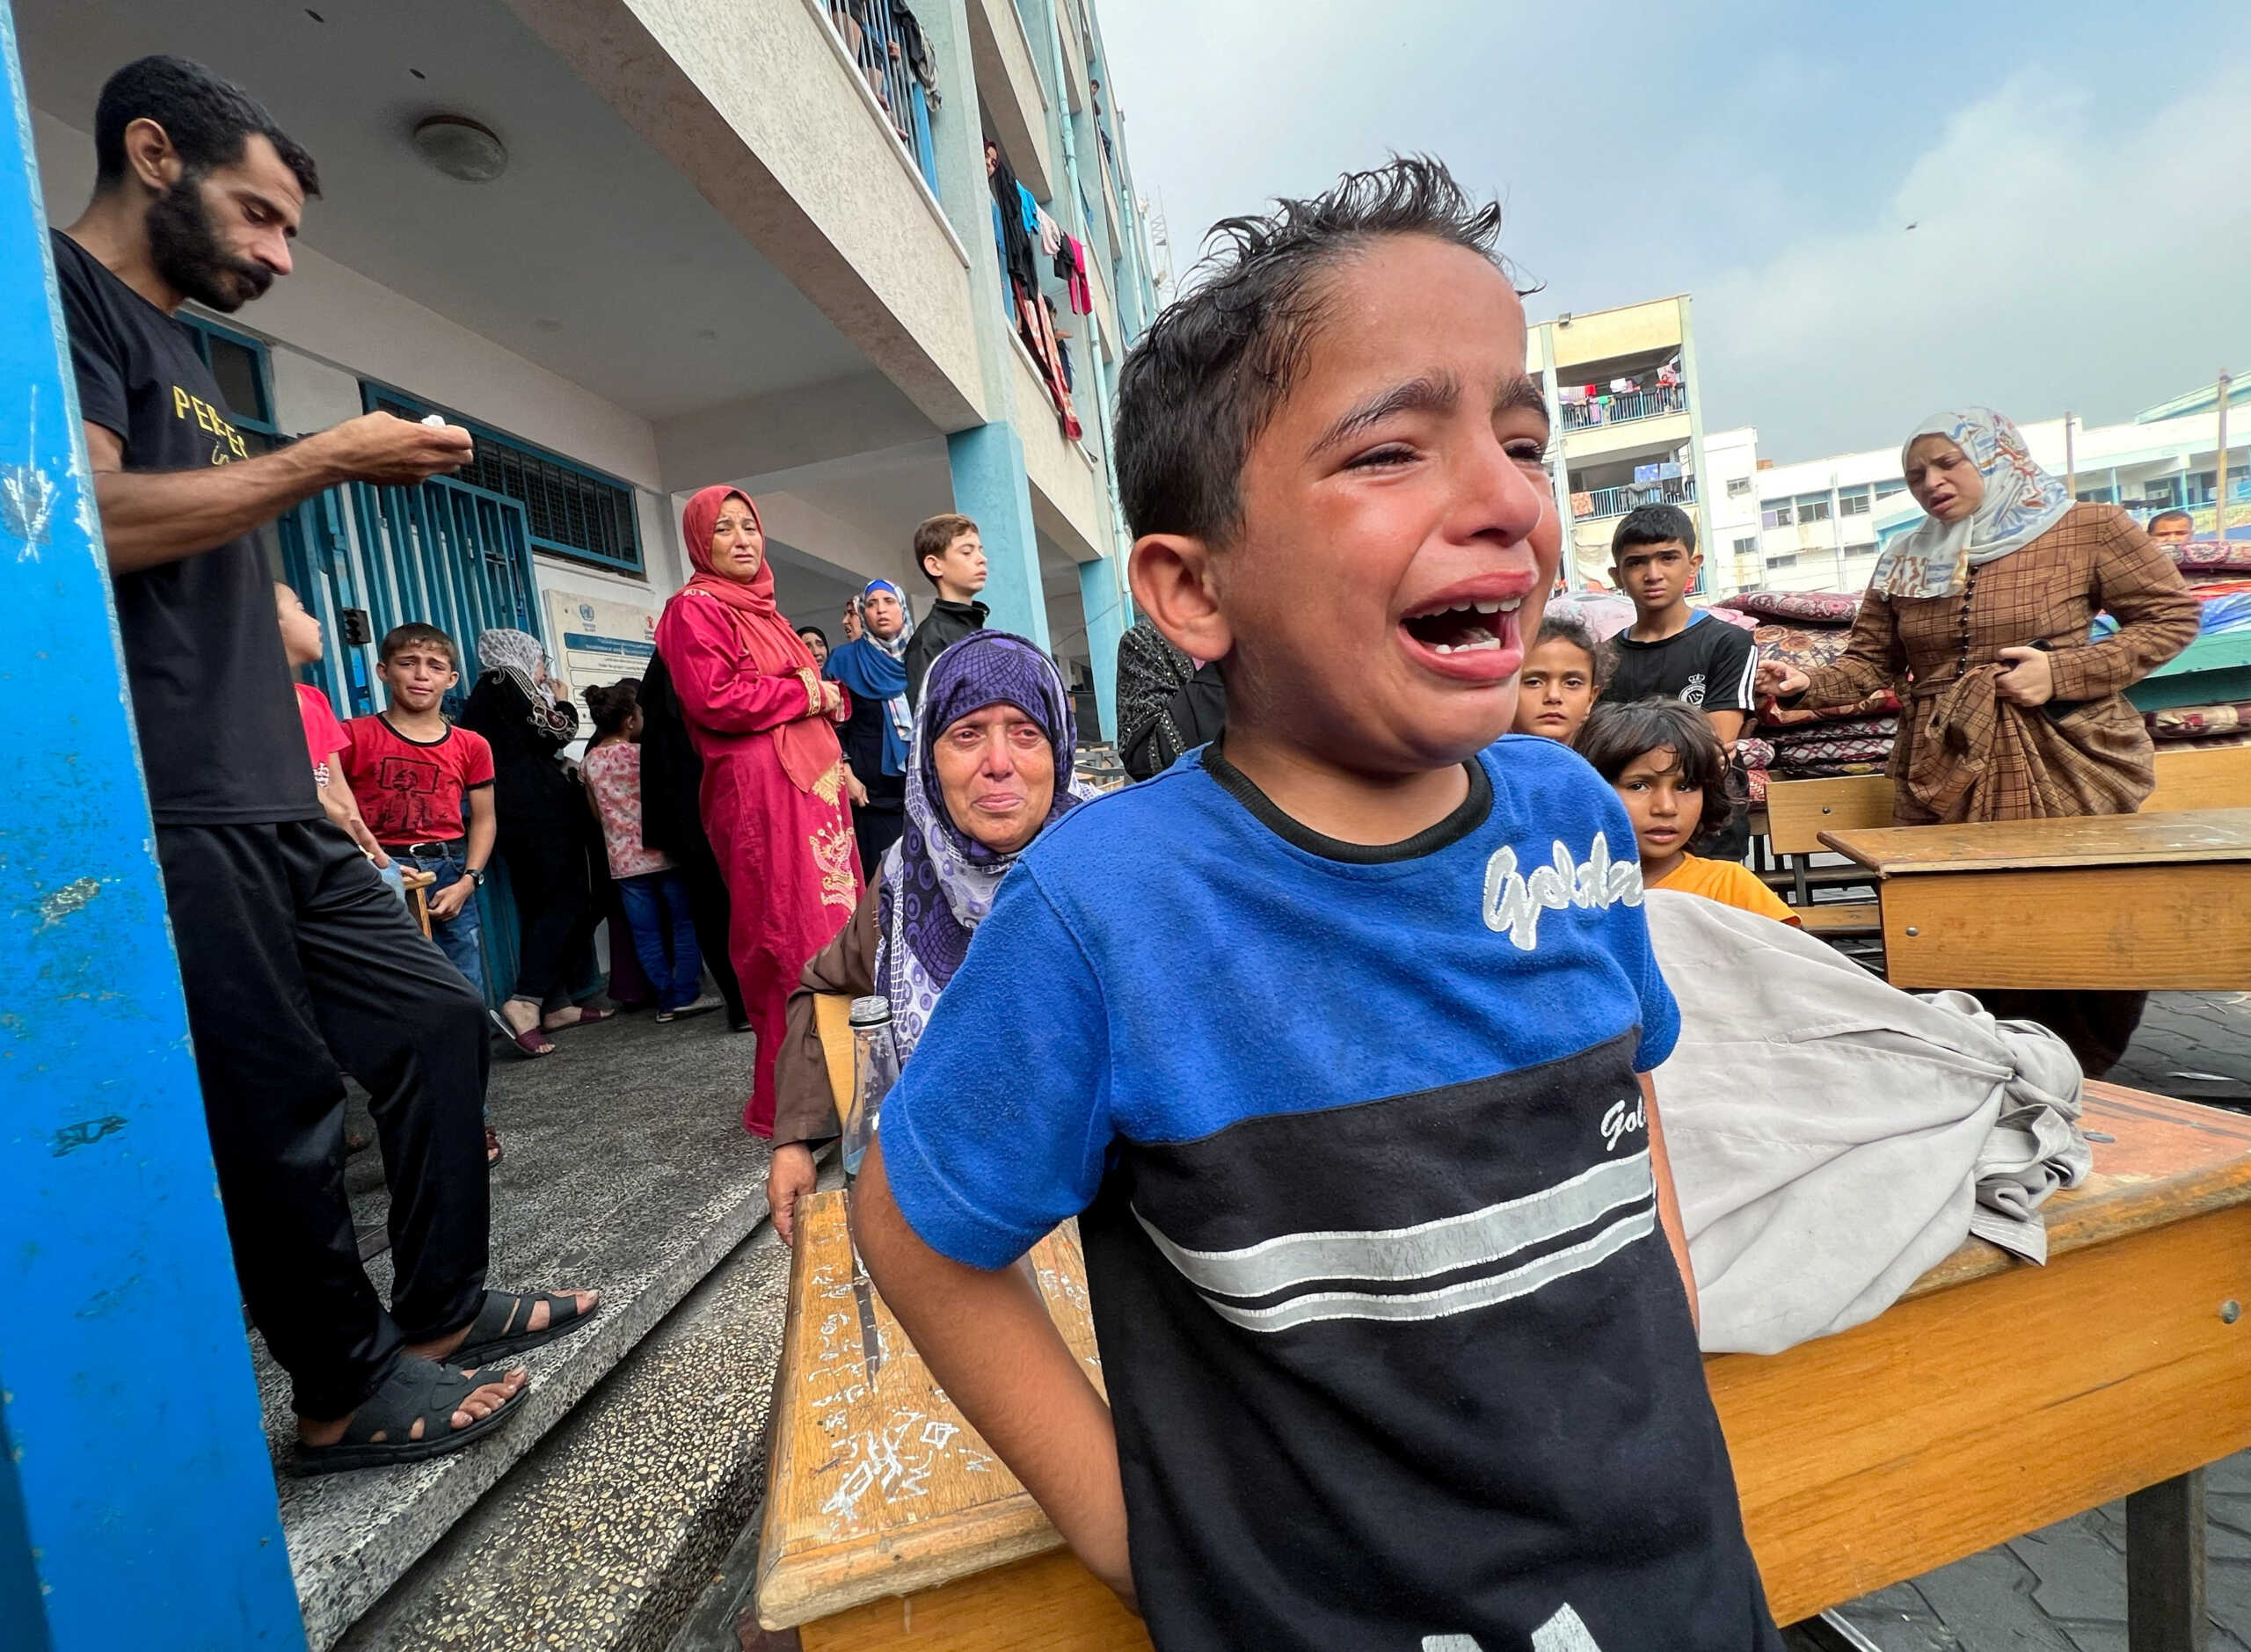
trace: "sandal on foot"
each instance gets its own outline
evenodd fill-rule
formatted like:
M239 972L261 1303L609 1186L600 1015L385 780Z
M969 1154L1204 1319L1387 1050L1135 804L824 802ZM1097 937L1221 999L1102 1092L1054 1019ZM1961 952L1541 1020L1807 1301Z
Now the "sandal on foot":
M505 1149L494 1127L488 1124L484 1127L484 1143L488 1170L498 1166L505 1157Z
M537 1022L522 1032L518 1032L498 1009L487 1008L488 1019L503 1037L524 1058L535 1058L552 1054L555 1047Z
M615 1017L619 1013L616 1008L596 1009L582 1008L579 1016L568 1022L545 1027L545 1030L550 1033L594 1024Z
M575 1297L568 1294L513 1293L488 1289L484 1303L463 1342L448 1358L463 1364L488 1363L545 1344L582 1327L600 1309L599 1300L583 1314L578 1311ZM550 1322L541 1330L527 1330L535 1305L543 1299L549 1305Z
M451 1417L472 1392L498 1379L499 1373L476 1367L467 1369L404 1354L382 1385L359 1407L339 1443L324 1447L297 1443L289 1472L299 1477L423 1460L462 1448L506 1423L531 1391L527 1384L488 1415L459 1430L452 1426ZM422 1438L412 1437L416 1422L422 1423Z

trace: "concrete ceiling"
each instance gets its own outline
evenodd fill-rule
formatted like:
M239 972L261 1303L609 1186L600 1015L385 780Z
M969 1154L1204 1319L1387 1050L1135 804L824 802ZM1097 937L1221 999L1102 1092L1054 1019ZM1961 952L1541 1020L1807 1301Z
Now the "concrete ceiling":
M33 105L79 132L90 133L100 84L121 63L157 51L190 56L244 85L318 161L324 197L309 206L304 244L645 418L660 421L729 401L865 371L866 361L792 286L497 0L240 0L204 7L167 0L70 0L17 10L21 56ZM511 154L506 173L486 186L459 183L428 168L408 141L417 121L439 112L468 115L499 135Z

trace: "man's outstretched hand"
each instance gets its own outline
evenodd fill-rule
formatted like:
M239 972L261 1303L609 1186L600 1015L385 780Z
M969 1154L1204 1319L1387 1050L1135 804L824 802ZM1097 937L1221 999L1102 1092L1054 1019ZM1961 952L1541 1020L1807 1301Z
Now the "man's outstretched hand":
M474 442L469 432L458 426L411 422L382 411L373 411L307 439L303 446L320 448L323 458L352 478L383 485L412 485L435 476L455 474L475 458Z

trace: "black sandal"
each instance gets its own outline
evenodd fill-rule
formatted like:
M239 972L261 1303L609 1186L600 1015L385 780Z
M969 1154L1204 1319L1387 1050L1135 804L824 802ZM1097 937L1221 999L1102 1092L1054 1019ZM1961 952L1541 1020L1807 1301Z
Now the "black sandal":
M499 1374L477 1367L467 1369L404 1354L384 1382L355 1411L340 1441L329 1446L310 1446L299 1440L289 1472L299 1477L425 1460L465 1446L507 1422L530 1391L527 1384L488 1415L459 1430L452 1427L451 1417L471 1393L497 1380ZM424 1426L421 1438L414 1438L412 1431L418 1420Z
M585 1325L599 1309L599 1300L583 1314L578 1310L574 1296L535 1293L519 1294L487 1290L484 1302L464 1340L448 1358L456 1363L487 1363L548 1343ZM550 1320L546 1328L536 1331L519 1328L528 1326L535 1306L543 1300L549 1304Z

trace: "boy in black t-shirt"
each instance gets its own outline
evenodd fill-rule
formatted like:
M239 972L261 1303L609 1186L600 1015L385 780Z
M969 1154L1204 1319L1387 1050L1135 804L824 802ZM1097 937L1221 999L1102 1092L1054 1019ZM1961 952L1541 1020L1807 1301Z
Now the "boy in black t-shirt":
M1638 506L1625 517L1614 534L1613 579L1635 606L1634 624L1605 644L1606 684L1599 697L1604 703L1624 703L1653 697L1673 699L1701 710L1730 756L1752 712L1757 650L1750 633L1692 608L1686 599L1702 565L1694 522L1686 512L1669 504ZM1711 857L1740 861L1748 849L1748 826L1739 811L1736 823L1710 846Z
M177 311L187 299L230 314L291 271L290 239L318 180L313 161L244 92L186 60L157 55L126 66L104 86L95 112L96 188L89 207L51 241L166 896L225 1216L244 1302L293 1386L302 1473L430 1458L483 1435L514 1413L526 1373L483 1365L582 1324L596 1302L592 1293L529 1299L484 1289L489 1210L480 1115L489 1052L482 1004L317 802L257 530L305 499L348 480L404 485L456 470L472 456L469 433L371 413L266 454L252 455ZM395 1213L396 1287L387 1313L361 1268L344 1187L342 1066L369 1089Z
M1162 1652L1775 1652L1696 1344L1685 1245L1648 1072L1670 1052L1679 1014L1650 953L1631 824L1614 792L1555 741L1509 735L1519 666L1561 555L1541 388L1526 375L1524 312L1493 249L1498 208L1474 207L1437 162L1408 157L1227 230L1215 269L1152 326L1121 369L1116 440L1137 605L1176 648L1221 664L1230 701L1224 737L1150 781L1075 810L1009 870L892 1092L855 1192L854 1228L869 1270L943 1389L1096 1575L1140 1607ZM1021 1258L1047 1227L1079 1216L1106 1401L1059 1335Z

